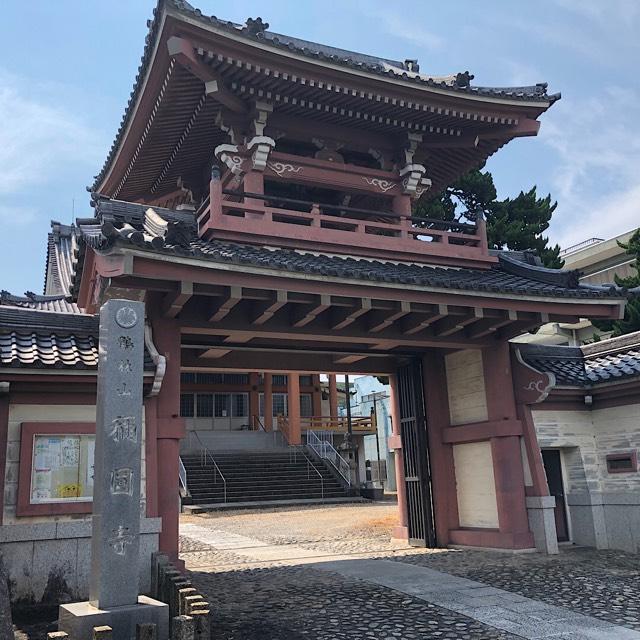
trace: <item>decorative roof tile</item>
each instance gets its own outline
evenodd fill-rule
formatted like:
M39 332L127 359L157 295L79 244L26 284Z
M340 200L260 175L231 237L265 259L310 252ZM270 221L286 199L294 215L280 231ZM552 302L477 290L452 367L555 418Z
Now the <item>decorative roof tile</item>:
M578 347L571 347L547 345L520 344L516 346L526 362L539 371L553 373L556 377L557 384L563 385L584 387L613 381L640 377L640 331L628 335Z

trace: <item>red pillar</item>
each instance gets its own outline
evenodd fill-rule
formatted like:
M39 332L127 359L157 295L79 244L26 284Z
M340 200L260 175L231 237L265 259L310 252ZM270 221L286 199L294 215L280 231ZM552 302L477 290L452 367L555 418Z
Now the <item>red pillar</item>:
M526 505L523 463L519 436L491 437L499 528L500 533L511 548L524 548L533 547L533 537L529 529ZM517 416L513 385L509 348L508 341L483 350L483 364L489 421L516 420Z
M160 299L150 296L147 312L152 325L154 342L160 354L166 356L166 370L157 400L157 504L158 514L162 519L162 529L159 540L159 549L168 555L172 561L177 561L178 553L179 499L179 440L185 436L185 422L180 416L180 352L181 340L179 323L173 319L162 317L160 309Z
M436 537L438 546L446 546L450 541L450 530L459 528L455 471L452 445L443 443L443 430L450 426L450 419L446 372L443 351L436 350L423 357L423 369L426 417L429 444Z
M322 396L320 382L320 377L318 374L312 375L313 393L312 397L313 413L314 416L322 416Z
M390 385L390 405L392 425L392 436L389 440L390 447L394 448L394 455L396 478L398 509L398 524L393 530L392 537L405 540L409 540L408 517L408 512L405 481L403 451L401 437L400 415L398 401L397 379L393 375L389 377Z
M288 444L296 445L302 442L301 434L300 413L300 395L299 374L295 372L289 372L287 377L288 411L288 416L290 440Z
M0 398L0 494L3 498L3 502L0 509L0 525L2 525L4 508L4 488L6 468L9 415L9 388L1 389Z
M264 416L265 428L268 432L273 430L273 408L272 385L272 373L264 373Z
M158 482L157 447L158 443L157 439L158 435L157 424L157 397L145 398L145 463L146 485L146 511L147 517L158 517Z
M244 191L248 193L263 194L264 192L264 177L263 173L256 171L250 171L245 174L243 182ZM247 197L245 199L245 203L253 205L263 206L265 201L253 198ZM246 217L249 219L261 219L264 217L259 213L246 212Z
M259 376L257 372L253 372L249 374L250 389L249 394L249 406L248 408L250 428L254 428L254 417L258 416L259 412L259 393L258 388Z
M338 403L337 380L335 374L329 374L329 394L330 416L335 419L338 415Z

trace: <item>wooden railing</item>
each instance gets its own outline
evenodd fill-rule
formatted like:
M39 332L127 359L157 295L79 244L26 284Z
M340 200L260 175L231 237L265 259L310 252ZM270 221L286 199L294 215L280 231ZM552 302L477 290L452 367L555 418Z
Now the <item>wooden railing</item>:
M301 431L329 431L337 433L348 433L348 421L347 417L314 416L310 417L301 417ZM377 428L376 417L373 413L369 416L361 417L351 417L352 431L355 435L375 433Z
M218 179L212 182L209 203L203 203L197 214L200 234L203 238L214 237L221 239L255 241L278 240L279 246L313 246L326 249L342 247L342 251L354 254L378 256L384 253L427 260L434 256L442 258L441 262L464 259L480 262L496 262L488 253L485 221L480 218L476 224L424 218L389 211L371 210L256 193L223 189Z
M251 429L254 431L261 431L265 432L266 430L265 425L259 415L253 415L251 421Z

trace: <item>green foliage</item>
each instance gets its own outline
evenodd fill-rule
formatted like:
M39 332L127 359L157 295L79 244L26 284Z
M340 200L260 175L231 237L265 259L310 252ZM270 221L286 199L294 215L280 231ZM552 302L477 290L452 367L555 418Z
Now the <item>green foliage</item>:
M636 259L630 268L636 273L625 278L615 275L615 281L617 285L629 289L640 287L640 228L631 237L628 243L618 243L620 247L624 249L628 255ZM613 335L618 336L640 330L640 297L636 297L628 300L625 310L625 315L623 319L612 322Z
M517 197L498 200L496 190L491 173L477 169L464 175L434 199L424 202L418 201L414 209L414 216L452 221L465 218L473 220L478 213L484 214L487 224L487 234L489 246L494 249L531 250L536 252L545 266L552 268L562 268L563 262L559 256L560 249L559 245L549 246L549 239L543 235L548 228L552 216L557 206L557 202L552 202L550 194L543 198L538 198L535 186L526 192L521 192Z

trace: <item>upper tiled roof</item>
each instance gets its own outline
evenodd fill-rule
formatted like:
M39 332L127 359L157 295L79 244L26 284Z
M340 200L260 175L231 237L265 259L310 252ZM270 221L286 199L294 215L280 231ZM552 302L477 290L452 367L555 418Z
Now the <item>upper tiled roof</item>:
M43 311L48 311L62 313L81 313L76 303L71 301L66 297L62 295L39 295L31 292L27 292L22 296L16 296L4 290L0 292L0 305L25 308Z
M526 344L517 346L526 362L539 371L554 373L558 385L586 386L613 381L640 377L640 331L627 335L579 347L572 347Z
M151 208L145 205L100 199L96 203L96 218L77 220L83 241L100 250L104 250L115 244L134 247L150 251L192 257L213 262L235 264L279 271L314 274L363 281L373 281L436 288L518 295L592 299L603 298L624 298L626 293L614 287L587 287L579 284L577 272L546 269L535 264L534 260L522 261L508 252L497 252L500 262L492 269L449 268L420 264L393 262L324 254L315 252L236 243L214 239L207 241L197 238L195 216L192 212L183 212Z
M52 230L48 236L47 266L44 291L46 295L70 296L78 253L77 230L75 226L62 224L53 220L51 224Z
M127 105L113 143L101 171L94 178L92 189L97 190L113 161L123 139L143 85L143 81L150 65L155 44L160 28L164 11L169 10L180 15L226 30L249 41L264 43L315 60L321 60L349 68L357 69L389 78L413 82L419 85L448 90L462 95L483 96L517 101L538 102L542 105L551 104L561 98L559 93L551 94L547 93L547 83L514 87L493 87L471 86L472 75L466 72L443 77L436 77L423 74L411 69L407 63L342 49L272 32L261 28L262 21L248 19L244 26L212 16L207 16L184 0L158 0L152 19L147 22L149 28L141 61Z

